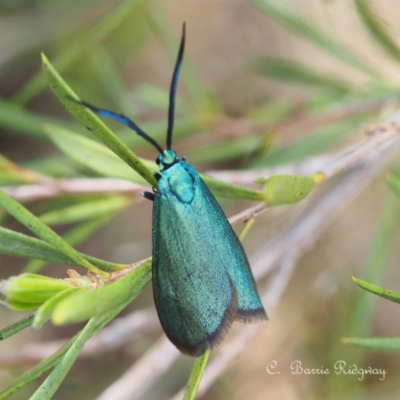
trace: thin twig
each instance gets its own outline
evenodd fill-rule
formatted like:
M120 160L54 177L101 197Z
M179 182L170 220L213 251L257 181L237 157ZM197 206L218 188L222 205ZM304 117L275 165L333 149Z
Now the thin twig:
M126 400L133 400L138 398L147 390L157 377L167 371L172 363L180 354L178 351L165 336L162 336L140 360L129 369L116 381L105 390L96 400L107 400L111 399Z
M2 189L8 194L19 201L33 201L49 199L68 194L98 194L121 193L135 194L147 189L149 187L121 179L113 178L75 178L73 179L50 179L42 180L40 183L13 187L7 187Z

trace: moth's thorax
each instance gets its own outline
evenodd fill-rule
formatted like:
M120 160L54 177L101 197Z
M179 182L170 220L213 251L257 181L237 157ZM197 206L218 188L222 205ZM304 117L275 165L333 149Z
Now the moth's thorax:
M196 181L198 178L198 174L194 167L187 165L185 161L181 160L168 168L168 169L161 171L161 177L158 183L157 196L166 197L171 196L171 195L176 197L183 203L191 203L194 197Z

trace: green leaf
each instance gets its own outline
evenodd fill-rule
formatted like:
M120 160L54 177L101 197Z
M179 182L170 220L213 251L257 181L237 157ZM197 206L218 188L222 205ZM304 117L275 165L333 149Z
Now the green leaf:
M202 355L195 360L191 373L184 395L183 400L194 400L200 383L206 366L209 358L210 352L208 348Z
M394 302L399 303L400 303L400 293L395 292L378 286L362 280L352 277L353 281L359 286L364 289L379 296Z
M249 231L256 221L256 218L252 217L254 218L251 218L247 221L246 221L244 226L238 235L239 240L242 242L243 242Z
M0 126L24 135L38 139L43 139L46 137L43 133L42 125L45 123L59 124L61 122L56 119L46 116L40 116L29 111L18 108L6 101L0 100ZM63 121L62 126L72 128L73 124Z
M39 306L52 297L70 287L64 280L39 275L35 274L26 273L12 277L7 280L2 282L2 291L6 297L9 308L18 311L25 311L37 308Z
M70 296L57 304L53 314L52 320L54 324L59 325L71 324L84 321L95 316L101 315L113 308L118 306L128 298L134 299L144 288L151 281L151 260L142 264L121 278L114 282L91 291L78 292Z
M312 176L279 175L278 175L266 179L264 178L259 178L254 182L264 184L264 188L265 200L267 204L272 206L286 204L290 204L298 202L305 198L311 191L315 184Z
M101 44L98 44L92 48L89 54L90 58L90 65L95 73L94 79L97 83L96 87L100 87L106 95L116 106L118 110L124 110L126 104L125 100L126 94L126 87L121 73L118 69L117 62L113 58L109 51ZM136 30L135 35L135 39L140 36Z
M385 272L389 264L390 257L396 242L395 240L399 225L398 223L400 215L400 203L398 199L392 192L388 190L380 211L377 223L373 237L369 246L369 250L365 258L365 264L363 268L362 275L364 281L357 280L357 284L365 282L365 289L374 289L374 285L368 284L366 282L373 282L380 283ZM350 317L349 335L356 337L362 337L369 336L370 328L376 305L378 299L367 292L358 290L355 294ZM389 300L395 301L396 294L388 292ZM377 295L379 292L379 287L375 286L377 289Z
M211 177L206 175L201 174L202 178L211 191L217 196L224 197L224 198L241 199L257 201L265 201L265 196L263 192L237 185L224 182Z
M69 370L72 366L87 341L96 331L98 323L98 318L92 318L86 325L84 329L80 332L76 339L66 352L62 359L55 368L30 398L30 400L50 400L61 384Z
M57 263L76 267L82 265L60 252L44 241L1 227L0 228L0 252L6 254ZM121 264L116 264L101 260L82 253L80 255L101 269L108 271L115 271L123 269L127 267L127 265Z
M275 0L252 0L250 1L272 18L306 39L352 67L361 71L374 78L381 76L370 66L370 63L360 58L354 51L347 48L334 39L331 35L321 29L317 28L306 20L305 17L301 16L290 8Z
M343 338L342 341L343 343L371 350L379 351L396 352L400 352L400 337L376 337L374 338Z
M124 162L106 147L94 141L83 136L71 132L54 125L44 125L45 131L58 148L74 160L80 163L102 175L124 179L138 183L147 183L144 179L128 165ZM141 160L146 167L155 172L158 169L155 163L145 160Z
M111 197L96 200L96 199L78 204L61 208L47 212L39 216L39 219L44 223L48 225L54 225L63 224L82 221L100 217L108 213L112 213L116 211L119 211L129 205L132 201L131 197L125 196L109 196Z
M91 220L80 224L67 232L63 237L70 245L75 246L80 244L112 219L117 214L114 212ZM110 262L97 259L93 257L83 254L84 257L101 269L107 271L115 271L125 269L128 265L110 263ZM24 268L24 272L37 272L43 268L47 264L46 260L40 259L32 259ZM72 265L71 262L76 266L77 266L73 261L62 255L60 256L67 260L68 265ZM51 261L65 264L65 262L51 260ZM1 242L1 228L0 230L0 244ZM1 243L0 245L0 253L1 251ZM7 245L4 249L8 249ZM15 246L15 243L11 244Z
M36 365L21 375L11 384L0 392L0 400L4 400L9 398L13 394L19 390L26 386L38 378L50 369L59 363L62 358L67 351L75 341L79 334L78 333L56 351L54 354L40 362Z
M363 22L371 35L382 48L391 56L398 61L400 61L400 49L396 43L389 34L388 34L379 20L377 14L371 7L368 0L354 0L358 12Z
M157 187L157 181L151 172L136 155L134 155L124 143L118 139L115 135L95 114L85 107L69 99L71 98L78 99L76 95L56 71L44 55L42 54L43 68L51 87L59 99L77 120L84 126L100 141L104 144L139 174L153 187Z
M93 265L52 230L18 202L13 199L4 192L0 190L0 205L4 207L6 211L38 236L44 240L54 248L76 262L83 267L100 276L100 277L107 278L109 274L102 271Z
M39 307L35 314L33 323L33 327L38 328L44 325L51 317L55 308L59 302L71 295L75 292L79 290L86 290L86 288L70 288L65 290L50 298Z
M0 341L12 336L32 325L34 319L34 315L30 315L30 316L24 318L11 325L7 326L6 328L0 329Z
M11 183L15 184L16 183L33 183L37 182L37 176L35 173L25 169L19 166L8 159L4 156L0 154L0 185L6 185Z
M10 385L2 391L0 393L0 400L4 400L20 389L26 386L42 375L50 369L57 365L62 365L61 361L68 350L76 341L80 334L79 332L51 356L42 361L29 370L24 373L20 376ZM131 298L128 298L125 303L122 304L118 307L110 311L104 316L99 318L95 328L92 333L92 336L107 324L117 315L131 302Z
M295 83L300 84L317 86L343 93L349 92L350 88L347 84L339 80L326 75L321 74L305 66L295 62L281 59L265 58L258 61L255 65L256 71L267 77L274 79L278 79L288 84Z

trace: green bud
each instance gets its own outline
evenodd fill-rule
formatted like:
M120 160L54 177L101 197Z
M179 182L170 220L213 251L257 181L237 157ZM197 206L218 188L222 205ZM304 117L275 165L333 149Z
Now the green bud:
M12 277L5 281L1 282L0 287L1 292L4 294L7 300L9 308L10 308L16 311L26 311L39 308L46 300L71 287L63 280L30 273L26 273L18 276Z
M290 204L295 203L305 198L311 191L315 184L313 176L278 175L266 179L264 178L258 178L255 182L264 184L264 189L265 199L268 205L274 206L272 205Z

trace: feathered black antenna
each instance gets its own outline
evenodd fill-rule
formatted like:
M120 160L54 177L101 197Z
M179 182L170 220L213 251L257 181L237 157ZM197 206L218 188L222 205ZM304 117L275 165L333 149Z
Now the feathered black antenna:
M166 144L167 149L170 149L172 144L172 138L174 122L175 104L177 86L183 57L185 44L185 22L182 29L182 36L180 45L177 59L173 75L170 90L169 102L168 121L168 126Z

